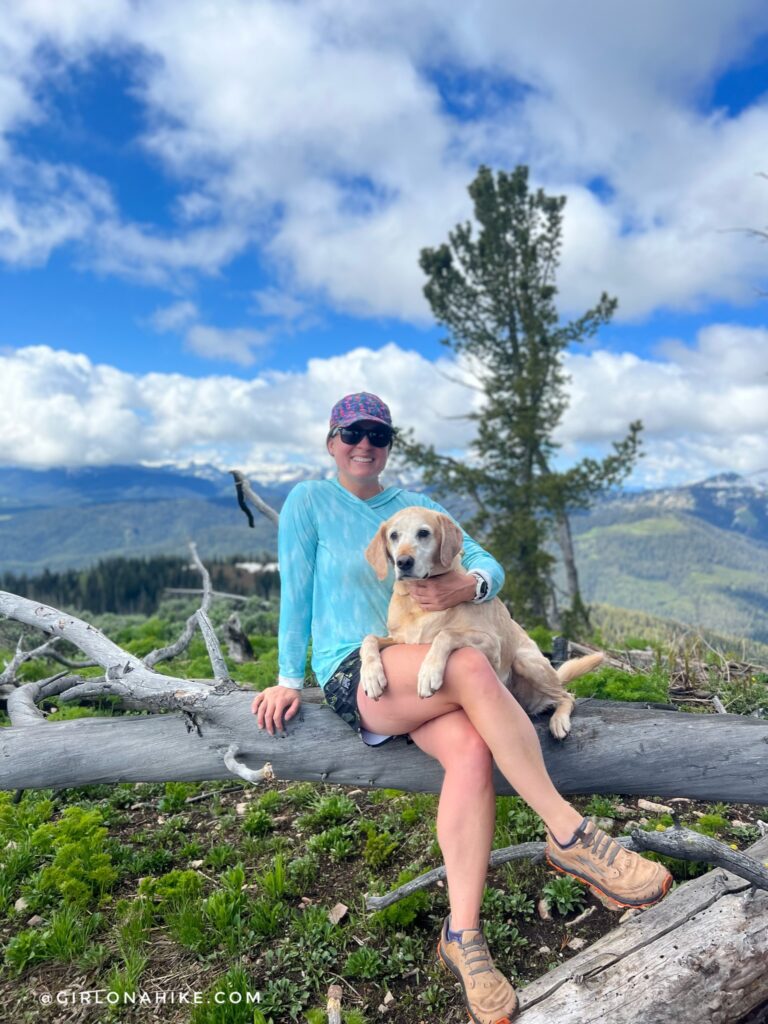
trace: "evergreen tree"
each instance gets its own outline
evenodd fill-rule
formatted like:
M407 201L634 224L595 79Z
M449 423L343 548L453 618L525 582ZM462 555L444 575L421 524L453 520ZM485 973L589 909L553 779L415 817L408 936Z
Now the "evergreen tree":
M612 318L617 302L603 293L597 305L572 322L562 323L556 309L556 272L559 262L565 199L529 189L527 167L519 166L511 174L482 167L469 187L477 228L469 222L456 226L447 243L421 251L420 264L428 279L424 291L436 320L449 330L444 341L457 355L483 394L482 412L469 414L478 425L470 462L463 463L411 441L404 442L405 454L425 467L427 480L470 497L478 511L471 525L508 570L504 596L525 623L546 622L554 597L551 578L554 559L546 544L553 535L563 550L570 597L570 629L586 625L587 613L580 594L568 519L569 510L588 507L599 493L625 479L639 454L641 422L632 422L627 435L604 460L585 459L565 472L552 468L557 447L553 437L567 404L563 354L569 346L587 339Z

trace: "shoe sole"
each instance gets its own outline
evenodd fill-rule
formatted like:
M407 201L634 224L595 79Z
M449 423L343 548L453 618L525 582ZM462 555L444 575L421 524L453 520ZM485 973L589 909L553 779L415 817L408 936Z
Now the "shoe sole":
M602 889L591 880L563 867L551 859L547 851L544 856L548 864L557 871L567 875L588 886L589 890L609 909L642 909L650 907L659 902L668 893L673 881L672 875L668 874L664 881L661 892L645 901L626 901L619 898L607 890Z
M437 948L438 958L440 962L454 977L459 983L461 987L465 1003L465 1008L468 1014L471 1024L482 1024L469 1008L463 979L459 971L443 956L440 939ZM512 1020L519 1013L519 1005L517 1005L514 1010L511 1017L508 1015L500 1018L493 1024L511 1024Z

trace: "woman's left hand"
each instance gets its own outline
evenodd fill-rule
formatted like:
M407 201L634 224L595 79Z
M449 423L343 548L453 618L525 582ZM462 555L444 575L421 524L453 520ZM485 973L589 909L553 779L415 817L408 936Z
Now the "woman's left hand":
M460 571L451 570L444 574L426 579L409 582L409 590L414 599L424 611L442 611L462 603L474 601L476 587L476 577Z

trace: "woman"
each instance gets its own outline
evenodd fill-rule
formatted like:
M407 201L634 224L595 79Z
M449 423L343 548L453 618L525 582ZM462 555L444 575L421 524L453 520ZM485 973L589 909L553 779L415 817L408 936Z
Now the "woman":
M278 684L256 695L252 707L259 726L273 733L298 712L308 640L312 637L312 667L331 707L372 746L404 733L445 768L437 816L437 835L445 862L450 908L437 949L441 960L461 983L470 1017L477 1024L502 1024L515 1014L518 1000L509 981L495 968L480 928L479 914L494 829L495 803L492 770L494 761L516 792L543 818L548 830L548 860L623 905L644 906L662 898L672 881L666 869L625 850L586 819L559 795L547 774L534 726L515 699L500 683L484 655L471 647L455 651L449 658L442 687L429 699L418 698L415 680L429 645L395 645L381 651L388 686L378 702L368 698L359 686L359 646L365 634L384 634L392 581L378 582L363 555L379 524L401 508L418 504L444 511L424 495L379 484L394 437L389 409L377 396L359 392L342 398L332 409L326 446L338 469L337 479L299 483L290 493L281 514L278 546L281 580ZM462 602L491 600L503 584L503 571L496 561L465 533L462 570L411 583L412 592L424 610L444 610Z

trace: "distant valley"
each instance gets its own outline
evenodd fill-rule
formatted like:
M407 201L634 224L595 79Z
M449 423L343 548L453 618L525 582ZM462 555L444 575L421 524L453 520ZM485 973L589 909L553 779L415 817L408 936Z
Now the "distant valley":
M624 492L604 498L592 511L572 517L582 587L587 600L650 614L718 632L768 643L768 489L764 482L727 474L689 486L634 493ZM71 471L0 469L0 572L36 574L42 571L86 566L111 556L139 557L157 554L183 554L189 541L195 540L204 559L240 554L247 559L276 550L275 530L257 513L253 530L237 505L231 476L208 466L193 469L112 466ZM252 481L261 495L278 510L295 480L315 475L298 467L294 475Z

